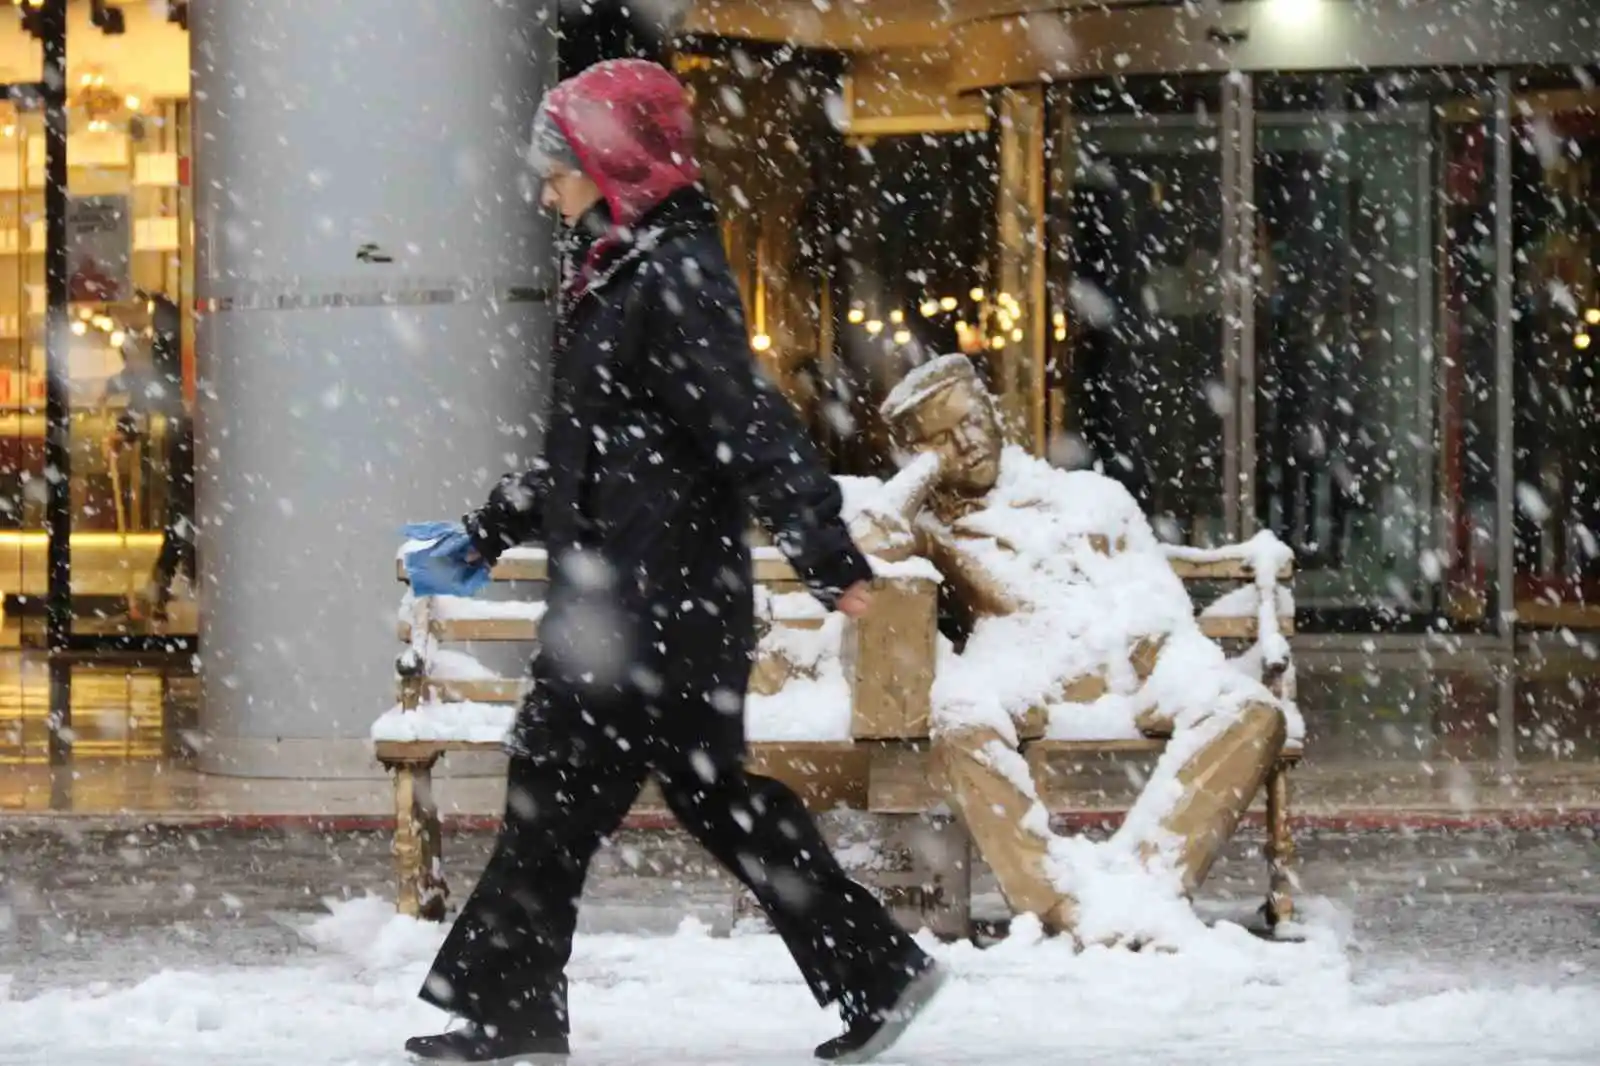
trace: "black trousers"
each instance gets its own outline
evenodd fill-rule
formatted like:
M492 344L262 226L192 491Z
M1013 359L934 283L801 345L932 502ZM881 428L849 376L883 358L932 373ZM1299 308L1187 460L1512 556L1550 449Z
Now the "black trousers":
M783 783L734 768L714 770L712 759L677 752L635 762L580 766L514 757L509 767L507 809L492 858L442 946L420 993L422 999L463 1018L509 1032L568 1033L565 969L571 953L579 900L590 860L604 839L617 829L649 775L654 775L678 821L726 868L754 892L821 1005L838 1001L846 1020L888 1005L926 956L874 897L844 874L797 795Z

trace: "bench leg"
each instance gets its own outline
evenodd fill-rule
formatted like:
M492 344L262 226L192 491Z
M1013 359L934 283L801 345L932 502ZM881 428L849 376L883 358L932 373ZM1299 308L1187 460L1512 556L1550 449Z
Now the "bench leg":
M972 840L961 820L951 815L893 816L882 846L887 868L872 878L893 918L906 929L914 932L924 927L943 941L969 939L972 935Z
M394 766L395 811L396 821L393 849L397 878L397 910L404 915L431 921L442 921L448 892L444 879L441 860L439 815L431 793L431 772L433 760L422 763L407 763Z
M971 909L972 843L962 823L956 817L937 815L878 815L882 830L878 840L885 867L877 870L845 868L846 874L873 893L902 927L915 932L925 927L937 937L946 941L970 938L973 930ZM733 914L735 923L747 922L771 927L759 903L747 889L739 888L735 897Z
M1273 926L1292 920L1294 915L1292 892L1292 868L1295 856L1295 847L1290 827L1288 767L1280 762L1272 768L1266 783L1266 822L1267 838L1264 851L1269 864L1269 894L1264 912L1268 923Z

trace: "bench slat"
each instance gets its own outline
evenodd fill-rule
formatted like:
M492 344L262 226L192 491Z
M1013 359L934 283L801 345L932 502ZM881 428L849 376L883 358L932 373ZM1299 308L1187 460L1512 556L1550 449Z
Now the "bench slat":
M1185 581L1254 581L1254 574L1249 559L1235 558L1203 561L1169 557L1169 562L1176 574ZM492 579L496 581L523 581L540 582L548 579L548 558L543 552L513 550L498 561L492 572ZM754 578L760 582L797 582L797 576L785 559L762 553L753 558ZM1287 583L1293 578L1293 563L1289 562L1280 567L1277 577L1280 582ZM403 560L396 559L396 577L403 582L406 577Z
M930 774L926 745L839 741L752 743L746 763L750 772L778 779L792 787L813 812L842 808L885 814L919 814L946 801ZM425 764L451 752L500 752L500 743L465 741L378 741L375 746L378 759L388 765ZM1031 761L1069 755L1158 754L1166 743L1158 739L1100 741L1036 741L1025 746ZM1081 798L1046 790L1043 798L1051 812L1079 809ZM647 787L634 810L657 812L664 808L657 790ZM1296 745L1286 749L1280 761L1285 766L1298 763L1303 749Z
M539 622L529 619L505 618L483 619L435 619L430 622L430 633L441 642L532 642L538 638ZM1253 640L1258 636L1258 619L1252 615L1235 616L1201 616L1197 619L1201 632L1210 639ZM817 628L823 620L813 618L777 618L780 624L797 628ZM1278 621L1280 634L1289 635L1295 633L1295 621L1293 615L1281 615ZM404 643L411 640L411 624L402 620L397 627L398 638Z
M1259 624L1256 616L1202 616L1196 617L1200 630L1206 637L1216 640L1245 640L1254 641L1259 636ZM1295 618L1291 615L1279 615L1278 620L1279 632L1286 636L1295 633Z
M1177 576L1187 581L1254 581L1254 571L1249 561L1241 558L1231 558L1216 560L1192 560L1168 556L1169 562ZM1281 583L1287 583L1293 578L1293 563L1285 563L1280 568L1276 579Z
M429 679L425 686L433 702L446 703L513 704L521 700L525 684L524 680L511 678L466 680Z
M429 633L441 642L530 642L537 639L539 624L536 620L523 618L435 619L429 622ZM410 643L412 626L409 621L401 620L396 628L401 642Z

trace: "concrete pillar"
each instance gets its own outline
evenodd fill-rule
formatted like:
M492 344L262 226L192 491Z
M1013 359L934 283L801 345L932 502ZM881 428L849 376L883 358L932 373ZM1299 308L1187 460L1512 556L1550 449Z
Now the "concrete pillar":
M365 740L371 721L394 701L395 614L400 594L392 561L403 521L455 517L480 501L498 473L524 465L537 449L540 362L550 335L550 305L538 293L554 282L551 234L521 156L541 90L555 79L555 4L500 0L276 0L266 4L202 0L191 5L197 326L200 391L197 459L202 668L202 768L249 776L318 777L379 773Z

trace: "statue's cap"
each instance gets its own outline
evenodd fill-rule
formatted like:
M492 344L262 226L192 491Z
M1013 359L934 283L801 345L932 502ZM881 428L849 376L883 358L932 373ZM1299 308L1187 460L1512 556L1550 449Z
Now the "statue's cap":
M958 353L938 357L912 369L891 391L880 406L880 414L891 423L897 421L916 409L929 397L955 382L964 381L979 384L976 370L968 356Z

